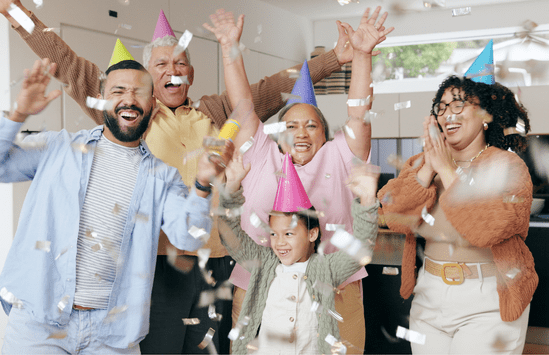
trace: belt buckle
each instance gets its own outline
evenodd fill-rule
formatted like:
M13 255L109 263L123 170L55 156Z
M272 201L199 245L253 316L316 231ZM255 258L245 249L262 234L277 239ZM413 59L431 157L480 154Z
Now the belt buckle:
M459 285L463 283L465 278L463 270L461 266L457 263L446 263L442 265L441 273L441 277L444 282L445 283L449 285ZM459 279L455 280L453 279L449 280L446 276L446 268L450 268L448 267L456 267L459 271Z

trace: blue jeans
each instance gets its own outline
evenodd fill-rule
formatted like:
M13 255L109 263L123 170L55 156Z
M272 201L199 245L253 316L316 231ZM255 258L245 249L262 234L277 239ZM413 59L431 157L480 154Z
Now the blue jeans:
M100 343L94 336L97 332L97 328L107 316L107 310L95 310L81 311L73 309L68 324L63 327L37 322L23 309L12 308L10 312L7 326L5 331L4 344L2 348L2 354L106 354L140 354L139 345L136 344L129 348L123 349L113 348Z

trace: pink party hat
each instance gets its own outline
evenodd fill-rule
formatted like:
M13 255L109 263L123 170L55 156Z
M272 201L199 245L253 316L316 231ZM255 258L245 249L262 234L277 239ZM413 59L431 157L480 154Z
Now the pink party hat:
M494 62L493 57L493 40L490 40L489 42L480 54L475 60L463 76L470 77L472 81L477 82L484 83L492 86L495 82L493 74L485 75L489 73L493 73L493 66Z
M156 39L165 37L166 36L171 36L175 37L175 35L163 11L164 10L160 10L159 18L158 19L154 33L152 41L156 40Z
M274 203L273 208L274 211L283 212L298 212L304 209L308 209L313 206L310 201L294 166L290 154L286 152L282 167L282 176L279 181Z
M306 60L302 67L300 72L300 76L295 83L291 94L296 95L300 97L300 99L291 99L287 101L287 105L294 103L303 103L310 104L316 107L317 105L313 85L310 75L308 65Z

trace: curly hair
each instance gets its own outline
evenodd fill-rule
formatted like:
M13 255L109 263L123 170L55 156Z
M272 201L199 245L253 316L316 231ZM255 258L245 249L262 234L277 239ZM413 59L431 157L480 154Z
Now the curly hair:
M530 124L526 108L520 103L516 101L514 93L508 88L498 83L491 85L475 82L469 79L456 76L450 76L442 82L433 101L433 105L431 110L431 114L436 116L434 112L434 107L438 104L447 89L459 89L455 96L461 96L460 91L462 91L464 96L460 98L475 104L474 98L478 98L480 107L493 117L493 121L488 123L488 128L485 132L485 138L487 143L491 146L497 147L506 150L509 148L515 152L524 152L527 146L527 138L517 134L504 135L504 128L516 127L519 118L522 120L525 126L525 133L530 132Z

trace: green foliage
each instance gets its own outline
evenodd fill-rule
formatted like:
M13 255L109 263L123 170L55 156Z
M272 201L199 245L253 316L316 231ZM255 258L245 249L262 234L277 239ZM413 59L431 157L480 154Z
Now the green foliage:
M390 71L390 75L388 79L395 79L395 75L397 68L404 68L404 78L414 78L420 75L434 74L436 69L438 69L441 63L449 59L453 51L457 46L457 42L448 42L444 43L437 43L403 46L379 48L382 53L373 59L374 67L378 60L384 60L386 68Z

